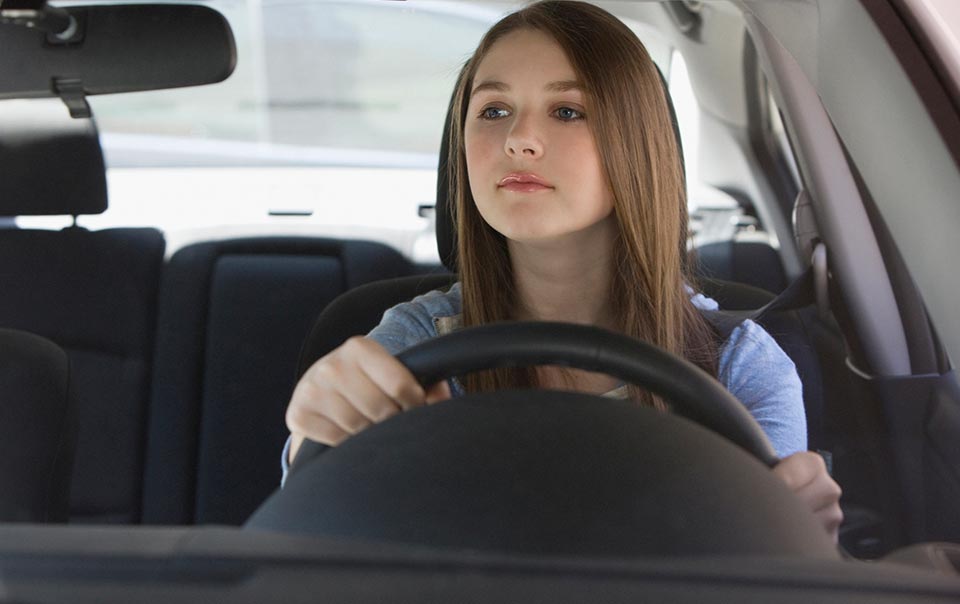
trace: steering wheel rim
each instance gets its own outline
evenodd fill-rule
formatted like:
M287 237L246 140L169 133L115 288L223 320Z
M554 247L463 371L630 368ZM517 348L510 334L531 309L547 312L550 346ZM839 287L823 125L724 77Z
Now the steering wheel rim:
M705 372L651 346L595 328L543 323L494 325L441 337L410 349L399 357L423 384L476 369L541 363L562 364L605 372L640 382L661 396L672 397L676 413L664 413L623 400L582 393L547 390L511 390L469 394L444 403L417 408L374 425L315 459L299 454L284 488L275 492L246 522L245 528L330 538L516 554L632 557L654 555L797 555L835 559L835 547L809 510L768 467L776 458L760 428L739 402ZM322 450L323 446L305 440L304 447Z
M671 403L673 412L694 421L741 447L768 467L773 467L780 461L763 430L738 399L700 368L649 343L598 327L555 322L502 322L464 329L420 343L398 354L397 358L414 376L420 385L426 387L443 380L486 369L542 365L558 365L604 373L648 389ZM295 459L292 470L305 464L328 448L306 438Z

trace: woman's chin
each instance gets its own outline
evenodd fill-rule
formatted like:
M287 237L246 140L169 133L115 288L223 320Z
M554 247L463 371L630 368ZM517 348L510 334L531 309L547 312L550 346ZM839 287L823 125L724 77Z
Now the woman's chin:
M538 247L549 247L566 246L574 243L574 233L568 230L548 229L541 226L532 228L514 230L508 233L503 233L506 238L514 244Z
M564 223L560 221L531 220L514 222L501 229L495 229L507 239L518 244L528 244L542 247L551 246L571 246L577 248L590 247L600 242L609 243L613 237L612 233L606 232L609 221L603 220L594 223L580 224L573 224L568 221Z

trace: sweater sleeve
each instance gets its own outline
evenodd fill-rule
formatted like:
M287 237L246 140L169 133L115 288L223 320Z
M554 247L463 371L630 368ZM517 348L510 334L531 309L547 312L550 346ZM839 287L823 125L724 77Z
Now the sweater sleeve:
M434 317L459 313L459 288L455 285L450 292L434 291L420 296L409 302L402 303L387 310L378 325L365 336L382 345L389 353L394 355L422 341L436 336L437 332L434 323ZM291 440L289 435L281 455L281 488L285 483L289 470L288 456Z
M404 303L387 310L384 314L380 324L368 333L367 337L375 341L385 348L389 353L395 355L416 344L432 337L436 336L436 329L433 323L433 318L426 305L417 300L410 302Z
M794 364L776 342L761 326L750 320L746 320L733 331L721 350L719 366L719 380L741 401L763 429L778 455L782 458L807 448L805 414L802 393L802 385Z

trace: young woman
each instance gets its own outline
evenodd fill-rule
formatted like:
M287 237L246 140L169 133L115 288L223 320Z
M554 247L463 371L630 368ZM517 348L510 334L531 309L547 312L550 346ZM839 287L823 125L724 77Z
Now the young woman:
M819 518L835 539L841 519L838 486L831 480L819 455L806 451L806 430L799 378L791 361L761 327L746 320L722 342L701 311L717 309L715 302L692 292L693 277L685 272L687 208L680 155L659 73L640 41L619 20L599 8L580 2L538 2L501 20L487 34L469 62L456 94L450 158L458 237L459 283L446 292L435 291L387 311L380 325L364 338L353 338L314 364L303 376L290 400L286 420L292 436L284 452L285 468L305 438L332 445L399 412L462 393L516 387L563 388L630 398L665 409L664 403L635 386L622 386L609 376L554 367L489 371L424 390L392 355L416 343L459 328L503 320L543 320L588 324L626 333L684 357L719 379L759 421L783 461L773 469Z

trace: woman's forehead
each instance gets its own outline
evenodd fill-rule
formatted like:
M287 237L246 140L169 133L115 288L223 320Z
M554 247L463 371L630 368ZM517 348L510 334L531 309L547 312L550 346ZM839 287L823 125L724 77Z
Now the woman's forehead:
M531 29L522 29L507 34L492 45L479 63L474 79L474 90L481 85L492 82L511 87L523 84L539 83L545 86L552 83L566 83L578 81L577 75L564 50L554 38L542 31ZM570 88L569 84L561 87Z

